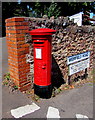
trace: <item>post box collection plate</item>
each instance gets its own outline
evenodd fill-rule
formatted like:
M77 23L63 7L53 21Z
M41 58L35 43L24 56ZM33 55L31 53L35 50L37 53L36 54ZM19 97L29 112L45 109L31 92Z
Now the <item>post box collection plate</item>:
M36 48L35 51L36 55L36 59L42 59L42 49L40 48Z

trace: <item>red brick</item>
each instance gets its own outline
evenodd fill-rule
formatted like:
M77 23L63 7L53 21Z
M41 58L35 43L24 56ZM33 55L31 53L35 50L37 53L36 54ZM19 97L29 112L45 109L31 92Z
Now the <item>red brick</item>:
M10 71L11 77L12 78L13 78L19 81L19 77L18 74L15 73Z
M23 48L24 46L25 48L29 48L30 45L28 44L24 44L20 46Z
M16 46L17 42L13 41L8 41L9 44L15 44Z
M13 20L11 21L24 21L26 19L22 17L15 17L11 19Z
M22 71L20 72L26 71L26 68L24 67L21 68L20 66L19 71Z
M17 71L21 73L22 71L23 75L25 72L25 74L30 72L30 66L25 66L27 65L23 64L20 66L19 67L17 63L17 65L13 63L15 63L15 61L11 63L11 62L10 60L8 64L10 65L10 69L15 70L13 71Z
M21 68L19 68L19 72L22 72L24 74L25 71L25 74L30 72L30 71L29 67L28 69L25 67Z
M29 48L20 48L16 50L18 51L16 52L21 53L22 52L29 53Z
M14 65L12 63L10 67L9 68L13 70L14 70L15 73L15 70L17 74L18 70L18 67L14 67Z
M7 32L6 37L12 37L16 38L21 37L25 37L25 34L21 33L23 34L12 34L8 33Z
M15 29L18 29L29 30L29 27L24 25L25 26L15 26ZM22 24L23 24L23 23L22 22ZM27 24L27 23L26 22L26 24Z
M14 79L14 81L15 85L19 87L20 83L19 81Z
M20 76L18 74L18 70L16 70L10 66L9 68L10 74L16 77L16 76Z
M25 37L20 37L16 38L16 41L24 41L25 39Z
M29 71L23 70L25 71L19 71L19 78L22 79L27 79L27 74L29 74L30 70Z
M10 75L11 79L13 79L17 81L19 81L19 78L11 74Z
M19 52L25 51L25 48L20 48L16 51Z
M12 18L7 19L5 20L6 24L7 22L20 21L24 21L26 19L22 17L14 17Z
M18 71L23 74L25 73L25 74L30 72L30 68L28 67L22 66L24 67L17 67L20 69Z
M20 23L22 24L20 25L24 26L28 26L29 25L28 22L25 21Z
M7 54L11 55L9 54L14 55L18 55L18 53L14 51L8 51L10 52Z
M26 68L27 66L25 65L27 65L26 61L22 61L18 63L18 67L21 68ZM23 65L23 63L24 63L24 64Z
M6 23L6 27L8 27L5 29L8 29L9 26L28 26L28 22L24 22L26 21L22 22L14 22ZM10 28L9 27L9 29L10 29Z
M21 59L23 58L18 58L18 62L22 61L26 61L26 58Z
M27 26L15 26L13 29L19 30L17 29L22 30L28 30L30 28Z
M18 66L21 67L27 67L29 69L30 68L30 64L29 63L23 64L22 65L19 61Z
M8 46L8 50L15 51L16 53L17 49L18 48L13 48Z
M10 46L14 46L17 47L17 44L15 43L7 42L7 44L10 48ZM18 49L14 48L12 49L16 49L16 50Z
M30 84L31 81L24 81L26 82L23 81L20 85L20 87L25 85Z
M17 44L21 45L25 44L25 41L18 41Z
M19 90L22 91L20 92L25 91L31 88L31 83L29 83L23 86L19 87Z
M19 77L19 76L15 74L16 75L11 74L11 78L16 80L20 82L20 81L24 80L22 81L27 81L27 79L24 75L24 77Z
M6 30L6 33L11 33L9 34L13 33L17 33L16 32L15 30Z
M13 55L15 54L8 53L11 58L13 58L18 59L18 55Z
M7 46L13 48L12 52L14 50L16 53L17 47L17 45L13 44L8 44L10 43L6 44L9 45ZM9 48L8 50L10 50Z
M21 22L9 22L11 23L6 23L6 25L7 27L12 26L20 25L19 26L21 25Z
M18 79L23 80L27 80L27 76L23 75L18 77L20 78Z
M7 25L6 30L29 30L29 27L24 25L22 26L8 26Z
M14 62L9 62L8 64L10 65L10 69L13 65L13 67L18 69L19 65L18 67L18 63L17 65L15 61L14 60L14 59L11 60ZM17 60L17 62L18 62L18 61Z
M9 34L14 33L16 34L21 33L29 33L29 30L6 30L6 33L11 33Z
M25 51L20 51L18 52L18 56L28 54L29 52L29 50L27 49L23 50Z
M30 71L30 67L26 67L26 73L29 73Z
M20 85L27 82L27 80L22 80L18 82L20 83ZM29 82L31 82L30 80Z
M19 58L24 59L22 58L26 57L25 53L24 55L19 56Z
M13 62L11 63L15 65L15 68L18 68L18 61L16 61L15 57L14 59L10 59L11 62Z

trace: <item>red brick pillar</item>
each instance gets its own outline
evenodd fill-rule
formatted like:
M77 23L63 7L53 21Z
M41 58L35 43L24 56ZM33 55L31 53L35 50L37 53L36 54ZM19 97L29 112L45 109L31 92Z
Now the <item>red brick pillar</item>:
M16 17L12 18L6 19L6 36L8 48L8 60L10 76L11 80L13 80L15 84L16 85L17 85L20 91L23 91L28 89L31 85L31 81L27 79L27 75L29 74L30 70L30 64L26 62L26 54L30 53L29 52L29 44L25 43L25 34L28 33L29 30L28 23L24 18L20 17Z

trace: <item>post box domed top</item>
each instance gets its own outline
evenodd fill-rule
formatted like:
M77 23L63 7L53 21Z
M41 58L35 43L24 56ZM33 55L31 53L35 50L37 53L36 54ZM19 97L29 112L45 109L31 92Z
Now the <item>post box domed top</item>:
M46 28L38 28L40 29L35 29L31 31L29 31L30 35L51 35L55 33L57 31L52 29Z

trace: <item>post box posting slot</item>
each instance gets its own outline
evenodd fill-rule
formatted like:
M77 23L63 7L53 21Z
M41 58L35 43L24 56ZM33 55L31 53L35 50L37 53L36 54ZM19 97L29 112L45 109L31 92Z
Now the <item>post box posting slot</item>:
M34 42L34 44L43 44L45 42Z

